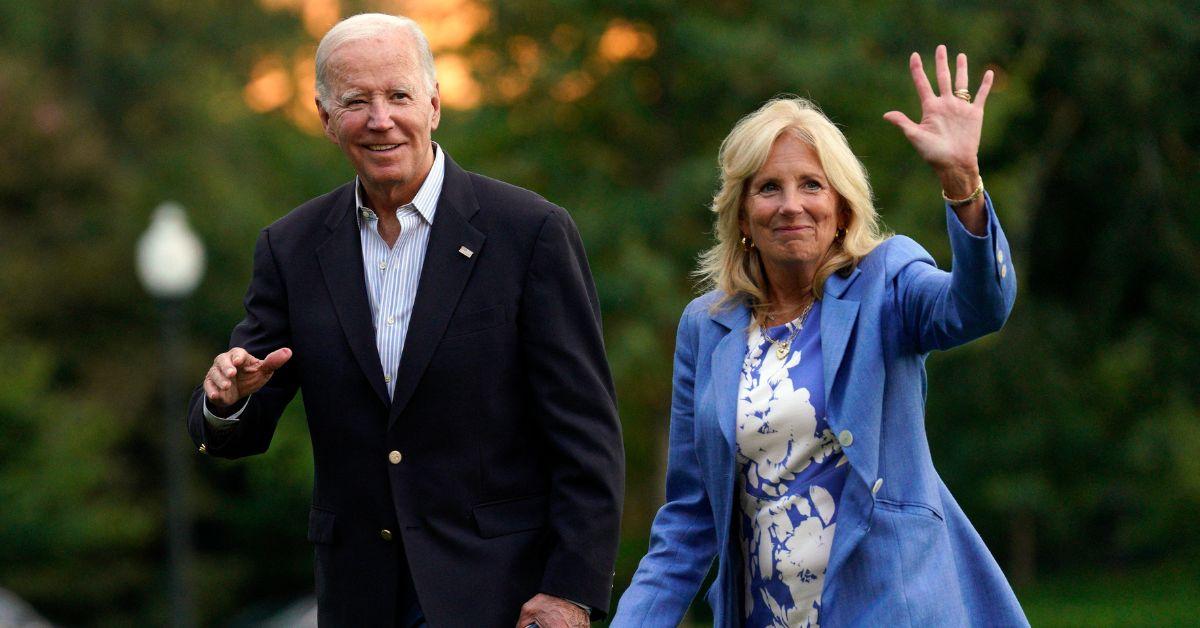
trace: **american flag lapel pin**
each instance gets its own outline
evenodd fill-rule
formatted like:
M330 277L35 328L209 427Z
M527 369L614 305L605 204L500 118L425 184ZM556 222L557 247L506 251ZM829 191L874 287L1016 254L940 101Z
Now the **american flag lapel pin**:
M460 254L469 259L474 255L473 251L464 245L460 247L458 251Z

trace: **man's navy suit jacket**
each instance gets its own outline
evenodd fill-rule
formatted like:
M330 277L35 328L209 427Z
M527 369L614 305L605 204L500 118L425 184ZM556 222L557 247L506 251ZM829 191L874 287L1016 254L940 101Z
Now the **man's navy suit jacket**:
M580 238L567 212L531 192L466 171L447 158L444 185L432 229L393 395L388 399L366 290L353 183L307 202L261 232L255 249L253 278L245 299L246 314L230 340L260 358L279 347L292 347L294 356L249 402L235 428L219 431L205 424L199 388L192 396L187 423L193 440L211 455L233 459L266 451L281 413L299 388L302 393L315 459L315 482L308 537L315 546L319 616L322 626L391 626L394 622L400 562L404 556L430 626L514 626L523 603L540 591L587 605L601 618L609 606L623 490L623 451L612 383L605 356L598 301Z

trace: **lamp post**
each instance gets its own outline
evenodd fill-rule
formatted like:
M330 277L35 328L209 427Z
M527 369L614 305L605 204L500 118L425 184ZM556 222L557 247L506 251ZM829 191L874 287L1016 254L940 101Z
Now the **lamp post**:
M171 610L171 626L191 628L196 624L189 582L192 564L190 518L188 504L189 468L183 447L186 437L179 411L183 365L182 330L183 303L198 285L204 271L205 255L202 243L189 226L183 206L169 201L161 204L154 210L149 227L139 240L137 247L137 271L144 288L158 302L161 315L162 358L160 363L162 377L163 463L166 470L169 577L169 591Z

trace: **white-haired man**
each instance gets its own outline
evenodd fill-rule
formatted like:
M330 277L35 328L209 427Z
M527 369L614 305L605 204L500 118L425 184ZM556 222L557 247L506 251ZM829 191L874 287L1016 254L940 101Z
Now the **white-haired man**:
M578 233L565 211L530 192L462 170L430 139L440 120L440 100L429 46L417 25L406 18L367 13L342 21L325 36L317 51L317 108L327 134L343 151L357 172L356 180L302 205L260 233L242 321L193 396L187 425L202 453L231 458L265 452L281 413L298 389L302 394L316 459L309 539L315 545L319 621L326 626L580 626L605 614L609 603L623 483L623 454L612 384L604 354L597 298Z

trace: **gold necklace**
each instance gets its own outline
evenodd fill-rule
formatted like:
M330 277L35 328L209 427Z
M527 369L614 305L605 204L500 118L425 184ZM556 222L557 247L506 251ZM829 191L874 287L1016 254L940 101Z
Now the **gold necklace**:
M775 347L775 354L778 360L783 360L787 356L794 340L803 329L804 323L813 306L814 301L810 301L802 311L797 318L797 323L795 328L789 336L784 340L777 340L771 337L767 332L766 326L760 323L760 328L761 332Z

